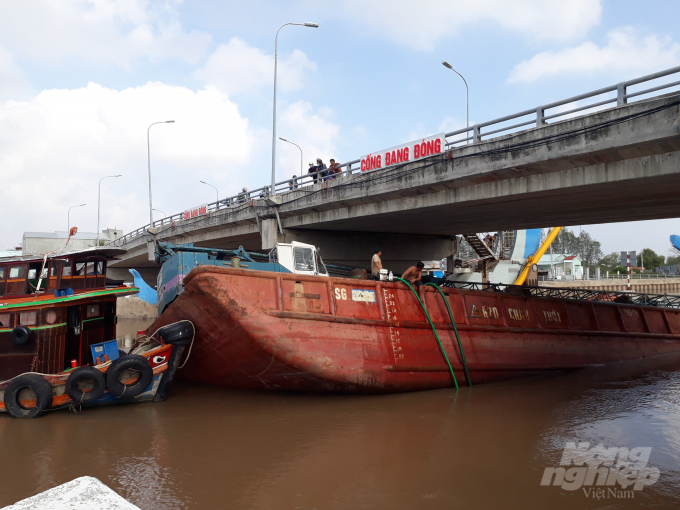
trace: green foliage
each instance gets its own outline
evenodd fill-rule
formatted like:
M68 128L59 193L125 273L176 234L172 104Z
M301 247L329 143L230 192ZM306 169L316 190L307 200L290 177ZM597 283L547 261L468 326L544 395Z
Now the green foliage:
M669 255L666 259L666 265L675 265L680 264L680 250L674 249L676 248L671 248L671 251L672 255Z
M615 273L620 266L619 253L611 253L601 258L598 265L600 266L602 272L607 271Z
M664 265L665 261L665 256L656 254L653 250L648 248L644 248L638 255L637 262L638 266L644 264L644 267L648 270L652 270L657 267Z
M591 235L584 231L577 235L571 230L564 228L559 233L553 244L553 252L571 255L576 255L581 259L583 267L594 267L604 255L601 249L601 243L593 239Z

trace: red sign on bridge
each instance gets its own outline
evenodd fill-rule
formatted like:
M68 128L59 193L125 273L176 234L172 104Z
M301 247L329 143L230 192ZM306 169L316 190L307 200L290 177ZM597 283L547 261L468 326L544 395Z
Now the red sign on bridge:
M203 215L207 213L207 205L202 205L195 208L188 210L186 210L183 214L183 220L185 220L189 219Z
M430 137L378 152L367 155L361 158L361 171L363 172L383 168L397 164L412 162L421 158L441 153L445 151L445 134L441 133Z

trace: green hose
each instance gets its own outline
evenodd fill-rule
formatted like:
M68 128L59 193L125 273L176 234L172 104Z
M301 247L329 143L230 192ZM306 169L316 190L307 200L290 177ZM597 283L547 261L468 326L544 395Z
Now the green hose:
M455 333L461 355L462 362L464 369L468 386L472 386L471 379L469 374L462 344L456 324L446 296L438 285L434 283L428 283L424 284L433 287L438 291L445 303L449 317Z
M395 279L404 283L410 288L420 304L431 327L438 344L447 364L453 379L457 391L459 389L456 378L454 372L444 348L433 323L429 315L416 290L412 287L410 283L403 279L395 276Z

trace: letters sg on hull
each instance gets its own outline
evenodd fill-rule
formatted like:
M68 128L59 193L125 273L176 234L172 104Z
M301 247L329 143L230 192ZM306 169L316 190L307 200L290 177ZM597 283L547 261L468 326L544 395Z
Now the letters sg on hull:
M206 205L202 205L195 208L189 210L185 210L183 214L183 218L181 219L185 220L193 218L207 213L207 203Z
M445 134L441 133L436 135L378 152L367 155L361 158L361 172L380 169L397 164L412 162L422 158L436 154L442 154L445 150Z

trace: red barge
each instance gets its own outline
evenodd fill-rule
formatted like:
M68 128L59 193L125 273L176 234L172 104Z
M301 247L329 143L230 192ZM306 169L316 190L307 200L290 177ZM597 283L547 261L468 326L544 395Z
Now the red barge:
M430 325L412 290L402 283L318 276L209 266L195 267L183 280L183 291L148 330L189 319L196 327L193 353L179 376L197 381L240 388L316 392L385 393L453 387L452 375ZM464 358L472 385L529 375L582 368L680 351L680 298L535 287L467 284L442 289L451 309L460 337L463 357L441 293L425 285L416 291L428 312L458 381L465 382Z

